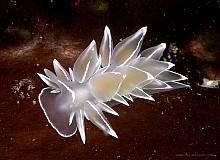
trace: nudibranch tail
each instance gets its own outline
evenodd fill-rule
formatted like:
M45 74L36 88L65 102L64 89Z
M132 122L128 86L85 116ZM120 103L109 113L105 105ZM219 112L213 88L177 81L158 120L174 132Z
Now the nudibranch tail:
M144 37L148 27L143 27L133 34L120 42L113 48L113 44L111 36L110 30L106 25L100 48L97 54L96 42L93 40L77 59L73 67L68 68L68 72L55 58L53 64L55 73L47 69L44 69L45 75L38 73L39 76L48 87L43 89L42 90L38 97L40 105L46 116L48 121L57 132L57 133L63 137L69 137L75 134L77 129L84 144L86 140L85 131L85 118L91 122L104 132L116 138L118 137L105 116L103 111L116 116L120 115L111 107L119 103L129 106L128 101L133 101L134 98L141 98L154 101L152 94L179 88L184 88L189 86L180 82L187 79L185 76L170 70L174 65L173 63L160 61L160 59L166 47L165 43L146 49L140 52Z

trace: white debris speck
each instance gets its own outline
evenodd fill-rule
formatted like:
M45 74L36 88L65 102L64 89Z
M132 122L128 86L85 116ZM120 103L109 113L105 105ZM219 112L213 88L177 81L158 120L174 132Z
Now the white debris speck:
M24 92L20 92L19 95L21 98L22 99L26 98L25 97Z
M15 6L17 5L17 4L16 0L10 0L10 3Z
M169 48L169 53L171 53L175 58L179 52L180 54L181 52L181 51L178 47L176 43L174 42L175 43L170 43L169 47L168 50Z
M36 105L36 100L34 100L32 101L33 105Z
M119 156L118 154L116 158L120 158L120 154Z
M212 88L219 88L220 80L210 80L206 78L203 78L203 82L201 86L200 84L201 87Z
M170 103L168 96L167 98L167 103Z
M16 95L21 99L30 98L31 96L32 91L35 89L35 85L33 81L29 79L22 79L20 80L15 80L15 82L16 84L11 88L12 92ZM17 100L17 104L19 103Z
M30 98L30 94L28 93L26 93L26 95L27 97L25 98Z

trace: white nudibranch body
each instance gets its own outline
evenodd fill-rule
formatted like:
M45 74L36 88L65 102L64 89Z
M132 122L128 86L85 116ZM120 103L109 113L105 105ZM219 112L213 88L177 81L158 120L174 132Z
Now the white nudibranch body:
M42 74L38 74L43 81L49 86L43 89L39 95L39 102L49 122L59 135L65 137L69 137L75 134L78 128L83 143L85 143L84 117L106 133L117 138L117 135L104 115L102 111L118 116L118 113L112 109L113 105L108 105L112 102L122 103L128 106L127 100L132 100L136 97L154 101L151 94L179 88L188 87L188 86L177 81L186 80L187 78L182 75L169 70L174 64L167 62L159 61L167 44L162 43L156 46L144 50L140 52L141 47L147 28L143 27L135 33L121 41L113 49L113 45L110 30L106 25L104 32L104 35L100 47L98 55L95 41L93 40L90 44L81 54L76 61L73 67L68 69L68 71L65 70L55 58L53 62L55 74L48 69L44 69L46 76Z

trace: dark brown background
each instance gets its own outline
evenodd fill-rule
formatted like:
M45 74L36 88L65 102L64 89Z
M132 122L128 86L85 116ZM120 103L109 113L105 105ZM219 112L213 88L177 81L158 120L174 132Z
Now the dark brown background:
M141 159L219 159L220 102L220 88L203 88L199 85L205 77L212 80L220 80L219 53L219 27L219 0L183 1L165 0L147 0L133 1L113 0L109 1L99 0L54 0L24 1L26 0L8 1L0 1L0 159L38 160L49 159L120 159L124 160ZM145 100L137 99L128 107L119 104L113 108L121 115L118 117L106 115L119 137L118 139L106 136L89 122L86 122L86 134L87 140L84 146L81 141L78 133L70 138L61 138L48 123L37 101L37 97L41 89L45 86L37 76L37 72L42 73L44 68L52 69L52 62L54 58L58 59L66 68L72 66L78 55L89 43L94 38L99 45L106 24L111 28L114 44L143 26L148 26L148 31L142 48L144 48L164 42L168 44L163 58L176 64L174 70L189 77L188 83L193 87L189 89L183 89L153 95L157 102L150 102ZM15 94L13 88L21 79L29 79L36 88L29 92L26 85L21 88L19 92ZM22 91L25 95L24 100L19 95ZM31 95L28 99L27 93Z

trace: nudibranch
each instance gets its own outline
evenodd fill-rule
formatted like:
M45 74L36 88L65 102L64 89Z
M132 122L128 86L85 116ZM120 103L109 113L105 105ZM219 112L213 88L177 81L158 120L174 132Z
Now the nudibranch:
M55 73L47 69L44 69L45 75L37 73L40 77L49 87L42 89L42 90L38 97L40 105L45 114L48 121L57 132L57 133L63 137L69 137L75 134L77 130L79 131L81 138L84 144L86 139L85 135L84 118L90 121L100 129L110 135L117 138L117 135L103 113L106 112L118 116L118 113L112 109L112 102L121 103L129 106L128 100L132 101L135 97L154 101L151 95L155 93L179 88L188 87L188 85L178 82L187 79L186 77L170 70L168 70L175 65L170 62L159 61L166 47L165 43L146 49L140 52L142 43L148 27L144 27L140 29L135 33L119 42L114 48L109 28L106 26L104 30L104 35L99 50L99 55L97 52L96 42L93 40L85 50L81 54L76 61L73 67L68 69L68 71L54 58L53 63Z

